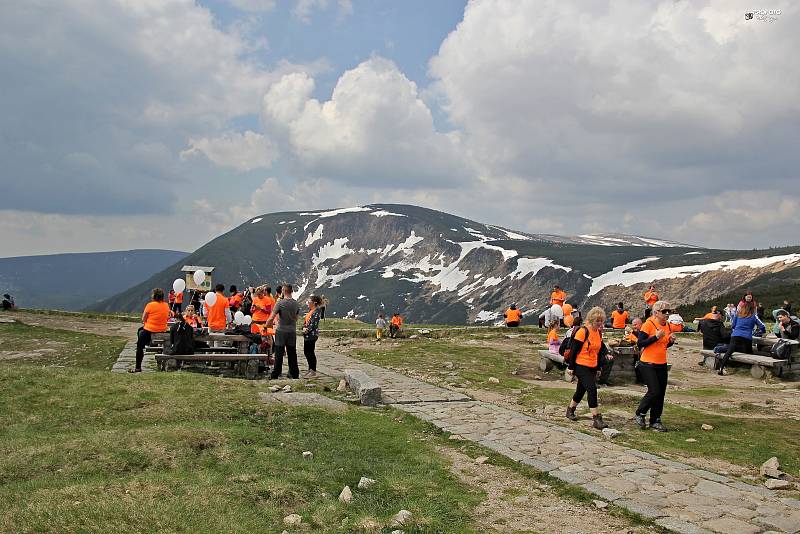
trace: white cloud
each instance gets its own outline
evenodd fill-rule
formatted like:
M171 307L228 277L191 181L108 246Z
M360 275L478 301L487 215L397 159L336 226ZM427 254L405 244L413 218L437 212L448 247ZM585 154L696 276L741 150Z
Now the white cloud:
M244 134L232 132L228 132L217 138L207 138L193 139L189 141L190 148L179 153L182 159L186 159L194 155L203 154L210 160L219 165L233 168L242 171L248 171L260 168L269 168L278 155L276 146L262 135L248 130Z
M252 12L267 12L273 10L276 4L275 0L229 0L230 4L243 11Z
M327 10L330 4L329 0L296 0L292 13L295 17L305 23L310 23L312 16L314 12ZM338 0L337 4L338 8L338 17L340 20L353 13L353 9L352 0Z

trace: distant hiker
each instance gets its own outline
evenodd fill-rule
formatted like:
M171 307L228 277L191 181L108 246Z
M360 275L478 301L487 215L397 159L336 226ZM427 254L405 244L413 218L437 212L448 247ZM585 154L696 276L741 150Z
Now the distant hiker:
M617 329L624 329L628 321L629 316L628 312L624 310L624 306L623 302L618 302L616 309L611 312L611 324L612 328Z
M199 290L194 290L191 295L190 302L199 316L201 313L201 296Z
M196 314L194 306L190 304L187 306L186 311L183 315L185 322L190 325L194 329L198 329L202 328L202 322L200 317Z
M800 323L792 319L788 311L783 309L777 311L776 315L778 322L778 326L780 338L783 339L798 340L800 337Z
M785 310L790 316L792 312L792 305L790 301L786 299L783 300L783 306L782 304L781 309Z
M152 301L145 306L141 319L143 326L139 328L137 335L136 356L135 368L128 371L137 373L142 371L142 363L144 355L144 348L152 342L152 333L166 332L167 328L167 324L170 314L169 306L164 300L164 293L162 289L158 288L154 288L152 292Z
M650 415L649 426L653 431L666 432L667 428L661 421L668 378L667 349L675 343L675 335L670 333L667 321L672 311L668 302L659 300L652 304L651 308L652 314L643 324L640 331L637 344L641 352L637 367L640 372L641 379L647 385L647 391L641 400L635 414L635 421L640 428L646 428L645 416L649 410Z
M402 317L398 313L394 313L391 319L390 326L390 338L396 338L397 334L398 334L402 327L403 321Z
M308 300L309 311L305 316L302 330L304 341L303 349L309 368L304 375L304 378L312 378L316 376L316 369L317 361L315 353L315 345L319 335L319 324L321 316L320 307L322 303L322 297L315 295L311 295Z
M172 309L173 313L178 315L182 314L182 306L184 295L183 291L179 292L176 292L174 302Z
M716 305L712 306L709 312L705 314L701 317L696 317L695 316L694 321L699 321L707 319L713 319L718 312L718 308Z
M731 340L719 366L718 375L725 375L725 368L733 352L743 352L749 354L753 353L752 339L754 330L757 326L760 330L765 330L764 324L756 315L756 304L751 294L745 296L743 303L737 309L737 313L732 322Z
M713 350L717 345L730 343L730 332L725 328L720 311L716 311L710 317L701 319L698 325L698 330L703 334L703 350Z
M645 303L644 312L644 318L646 319L650 317L653 305L660 299L659 295L656 291L654 285L650 285L647 291L643 295Z
M763 323L765 315L765 311L764 307L762 303L758 303L756 309L756 315Z
M206 314L209 332L224 332L227 326L232 322L232 318L227 297L224 296L224 284L217 284L215 287L216 300L213 307L204 302L204 309Z
M174 313L174 307L176 296L174 289L170 289L169 293L168 294L168 302L170 310L170 311Z
M228 299L231 314L235 314L240 308L242 304L244 297L238 290L236 285L231 285L229 291L231 296Z
M7 293L3 295L2 306L3 311L8 311L12 310L16 307L14 298L9 294Z
M289 378L295 379L299 378L299 371L296 348L296 324L299 313L299 306L297 302L292 296L292 285L286 284L281 287L281 299L276 302L265 326L269 328L273 326L277 317L279 323L275 329L274 353L275 363L269 379L277 379L281 377L284 352L288 357Z
M508 327L518 327L521 321L522 315L521 311L516 308L515 304L511 304L509 308L504 312L505 324Z
M734 318L736 314L736 305L735 307L732 303L728 303L725 309L725 320L730 323L732 323Z
M325 319L326 308L329 303L329 300L323 296L322 301L322 305L319 307L320 311L320 319L323 320Z
M548 350L550 353L557 354L559 353L560 342L559 337L559 325L558 321L554 321L550 323L546 341L548 346Z
M573 335L569 349L571 353L567 371L569 375L574 375L578 381L575 392L566 410L566 417L575 422L578 418L575 412L578 405L586 394L588 394L588 403L593 419L593 427L600 430L607 427L598 409L597 386L597 380L600 376L608 354L608 350L602 339L602 329L606 318L605 313L600 307L594 307L587 314L586 325L578 328Z
M563 305L566 300L567 295L558 285L554 285L553 289L551 293L551 299L550 304L552 305L556 304L563 307Z
M385 319L384 314L380 313L375 323L376 325L376 338L379 342L382 338L383 332L387 325L387 323Z

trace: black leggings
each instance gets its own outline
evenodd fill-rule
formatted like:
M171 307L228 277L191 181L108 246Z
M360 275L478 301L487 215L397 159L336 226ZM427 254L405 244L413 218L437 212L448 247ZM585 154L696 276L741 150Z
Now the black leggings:
M277 331L275 335L274 356L275 360L274 367L271 373L271 378L276 379L281 376L284 353L287 355L289 371L289 377L293 379L299 378L299 369L297 360L296 343L296 332L283 332Z
M597 368L592 368L577 364L575 365L574 374L578 380L575 393L572 400L576 403L580 403L583 398L584 394L588 393L588 404L590 408L598 408L597 383Z
M654 364L640 361L638 367L642 380L647 387L647 391L642 399L636 412L637 415L644 415L650 410L650 424L660 420L663 411L665 394L667 386L668 372L667 364Z
M720 363L719 370L724 369L728 362L733 352L743 352L749 354L753 354L752 340L744 337L736 336L732 336L727 349Z
M137 336L136 357L135 369L141 369L143 359L144 355L144 350L145 346L150 345L152 340L151 333L143 328L139 328Z
M303 350L310 370L316 371L316 367L317 361L315 351L316 338L304 338Z

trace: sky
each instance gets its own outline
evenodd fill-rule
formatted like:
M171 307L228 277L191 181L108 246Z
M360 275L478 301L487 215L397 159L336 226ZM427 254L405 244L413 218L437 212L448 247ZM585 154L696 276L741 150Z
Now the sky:
M0 256L153 248L191 251L258 214L382 203L416 204L524 232L566 234L614 232L668 239L710 247L747 249L800 244L800 35L798 2L681 1L373 0L0 0L0 162Z

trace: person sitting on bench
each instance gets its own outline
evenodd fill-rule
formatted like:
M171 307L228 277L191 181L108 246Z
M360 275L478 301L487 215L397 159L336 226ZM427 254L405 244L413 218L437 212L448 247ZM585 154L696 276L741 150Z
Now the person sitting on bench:
M776 314L781 339L799 340L800 336L800 323L799 323L791 318L788 311L781 309Z
M761 320L756 316L756 303L751 294L747 296L751 297L743 301L737 309L737 313L733 320L731 336L731 340L719 366L718 375L725 375L725 368L733 352L744 352L748 354L753 354L753 350L752 341L754 328L758 327L760 331L765 331L765 326Z

